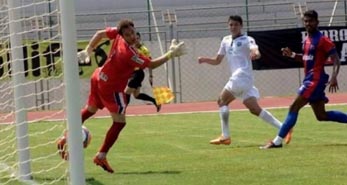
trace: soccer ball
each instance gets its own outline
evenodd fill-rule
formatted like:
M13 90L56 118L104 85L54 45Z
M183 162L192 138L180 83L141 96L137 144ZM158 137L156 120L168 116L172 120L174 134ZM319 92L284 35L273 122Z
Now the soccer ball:
M82 127L82 135L83 147L86 148L87 148L90 143L92 136L90 132L87 127L83 126ZM63 138L64 137L67 141L67 130L64 130Z
M87 148L91 141L92 136L89 130L84 126L82 126L82 135L83 147L86 148Z
M63 135L59 138L57 142L57 146L59 154L64 160L68 160L67 141L67 130L64 130ZM82 126L82 134L83 148L87 148L91 141L92 136L89 130L84 126Z

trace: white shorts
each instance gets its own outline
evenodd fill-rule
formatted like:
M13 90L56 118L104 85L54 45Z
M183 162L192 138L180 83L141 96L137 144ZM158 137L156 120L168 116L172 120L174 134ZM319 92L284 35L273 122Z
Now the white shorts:
M260 97L258 89L254 86L252 80L251 80L247 78L230 78L226 85L224 86L224 90L225 89L232 93L236 98L241 98L239 99L245 100L251 97L254 97L258 99Z

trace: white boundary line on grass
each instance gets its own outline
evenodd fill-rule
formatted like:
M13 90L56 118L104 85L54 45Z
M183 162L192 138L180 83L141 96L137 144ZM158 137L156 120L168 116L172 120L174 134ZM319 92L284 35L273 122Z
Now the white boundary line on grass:
M17 171L5 163L0 162L0 168L1 172L3 170L9 172L10 176L9 177L14 179L18 180L18 181L28 185L39 185L36 181L30 180L21 180L17 178Z
M8 171L11 175L10 176L11 178L15 176L16 176L16 171L9 166L5 163L0 162L0 170L3 171L1 170Z
M132 114L126 115L131 117L136 116L146 116L165 115L172 115L183 114L202 113L211 113L218 112L218 110L216 106L216 110L210 111L198 111L182 112L164 113L146 114ZM10 178L15 178L17 175L16 171L6 164L0 162L0 170L4 169L4 170L9 172L11 174ZM24 181L20 181L23 182L24 184L31 185L39 185L38 183L32 180L28 180ZM289 106L282 106L280 107L265 107L263 108L270 109L282 109L289 108ZM346 103L339 103L335 104L328 104L326 105L327 107L332 106L336 106L347 105ZM248 109L244 108L242 109L231 109L231 111L248 111ZM46 121L52 121L52 122L56 121L60 121L64 119L52 119ZM93 117L96 118L108 118L111 116L96 116L98 117ZM307 105L303 107L306 108L310 107L311 106Z
M36 181L32 180L20 180L20 182L21 182L28 185L39 185Z
M201 113L210 113L219 112L218 108L216 105L216 110L203 111L199 111L181 112L163 113L144 114L129 114L125 116L129 116L132 117L135 116L147 116L164 115L171 115L184 114ZM290 105L286 106L272 107L261 107L268 110L275 109L289 109L289 107ZM336 106L347 105L347 103L337 103L335 104L326 104L326 107L332 106ZM232 109L231 107L230 111L250 111L246 108L238 109ZM96 118L108 118L111 116L96 116L98 117L93 117ZM303 107L306 108L310 107L310 105L307 105Z
M172 115L183 114L202 113L210 113L219 112L218 108L216 105L216 110L202 111L189 111L181 112L163 113L144 114L127 114L126 116L132 117L135 116L146 116L165 115ZM286 106L272 107L267 107L263 106L262 108L269 110L274 109L289 109L289 107L290 105ZM347 103L337 103L335 104L326 104L326 107L333 106L338 106L347 105ZM63 118L60 119L59 118L55 119L49 119L44 121L54 122L61 121L65 119ZM244 108L240 109L230 109L231 112L236 111L248 111L248 109ZM108 115L106 116L96 116L92 118L110 118L110 116ZM310 105L307 105L303 107L306 108L310 107ZM3 124L11 124L12 122L10 123L0 123Z

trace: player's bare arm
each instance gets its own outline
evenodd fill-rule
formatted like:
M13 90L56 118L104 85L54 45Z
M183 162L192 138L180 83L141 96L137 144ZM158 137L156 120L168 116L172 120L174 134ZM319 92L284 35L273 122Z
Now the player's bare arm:
M106 31L107 30L100 30L96 32L85 49L79 52L78 53L77 55L79 60L84 63L90 63L90 56L98 44L103 38L107 38Z
M224 57L224 55L218 55L214 58L202 57L198 57L198 60L199 64L206 63L212 65L217 65L221 63Z
M86 48L87 50L87 47L88 47L93 50L99 43L103 38L107 38L106 31L107 30L100 30L96 32L92 38Z
M170 58L165 55L163 55L159 57L152 60L151 61L148 66L149 69L154 69L160 66L169 60Z
M338 91L336 90L339 90L337 78L339 72L340 66L340 60L338 54L335 52L334 54L330 56L330 57L333 62L333 70L330 81L329 82L329 92L333 93L336 92Z
M153 85L153 70L149 68L149 82L152 87Z
M281 48L282 54L284 56L292 58L296 60L297 61L303 62L302 61L302 54L297 53L293 52L290 48L286 47L285 48Z

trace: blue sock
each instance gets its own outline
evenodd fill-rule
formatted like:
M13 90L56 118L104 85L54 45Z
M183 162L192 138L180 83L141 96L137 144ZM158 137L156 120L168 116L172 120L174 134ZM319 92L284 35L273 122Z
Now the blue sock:
M286 118L286 119L280 129L278 136L281 136L279 137L283 138L287 135L291 128L293 128L295 125L297 120L298 114L297 112L289 112Z
M339 111L327 111L327 115L328 121L333 121L343 123L347 123L347 114L345 114Z

